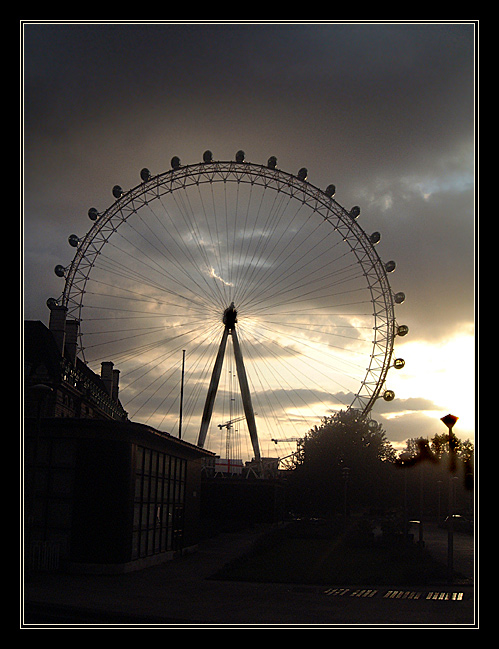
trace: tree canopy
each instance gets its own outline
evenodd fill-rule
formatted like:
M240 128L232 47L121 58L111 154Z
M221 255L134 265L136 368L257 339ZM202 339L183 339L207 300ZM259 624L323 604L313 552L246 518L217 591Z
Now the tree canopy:
M395 453L380 424L372 420L368 421L354 411L340 411L322 419L321 425L310 430L300 444L292 480L292 491L296 499L294 504L306 509L311 513L317 515L327 515L342 511L345 506L345 498L341 495L348 490L348 503L352 508L364 505L374 507L381 501L386 499L385 489L388 488L388 467L395 459Z
M321 424L311 429L299 444L294 467L288 479L289 508L299 515L326 517L349 512L381 512L403 508L407 515L446 516L448 500L447 491L453 483L457 511L469 512L472 507L471 493L473 488L473 445L469 440L463 441L454 436L451 443L454 461L450 461L448 434L436 435L430 440L426 438L407 439L405 450L397 455L380 424L372 420L366 420L354 411L340 411L322 419Z
M409 438L406 442L406 447L398 456L396 463L407 467L415 466L424 462L433 466L435 475L449 473L453 475L461 475L464 488L469 491L473 489L474 444L469 440L461 440L453 434L449 440L449 433L435 434L431 440L423 437L415 438ZM438 475L436 480L441 480L443 476ZM452 449L452 458L449 456Z

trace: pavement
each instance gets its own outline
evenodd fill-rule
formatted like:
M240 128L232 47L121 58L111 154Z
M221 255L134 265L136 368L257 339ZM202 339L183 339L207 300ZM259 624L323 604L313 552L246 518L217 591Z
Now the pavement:
M226 563L250 551L267 530L253 529L245 532L224 533L202 542L196 552L151 568L119 575L35 574L26 579L24 583L21 628L172 628L180 629L279 628L478 628L474 586L474 545L472 536L454 533L454 563L456 578L453 583L442 583L424 587L406 586L382 587L336 586L237 582L216 580L211 578ZM438 560L447 561L447 533L435 526L426 526L424 532L425 546Z

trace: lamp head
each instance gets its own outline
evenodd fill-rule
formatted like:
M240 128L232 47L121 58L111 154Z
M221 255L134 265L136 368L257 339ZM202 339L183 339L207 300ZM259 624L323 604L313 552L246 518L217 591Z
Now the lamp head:
M453 415L449 414L444 417L441 418L441 420L450 430L454 426L458 419L459 418Z

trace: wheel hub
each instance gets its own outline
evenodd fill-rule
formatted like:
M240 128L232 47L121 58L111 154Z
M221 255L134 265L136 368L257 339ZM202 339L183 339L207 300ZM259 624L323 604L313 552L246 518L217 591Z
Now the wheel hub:
M230 330L234 329L235 325L237 321L237 311L235 307L234 302L232 302L229 307L224 310L223 317L223 323L225 324L226 328Z

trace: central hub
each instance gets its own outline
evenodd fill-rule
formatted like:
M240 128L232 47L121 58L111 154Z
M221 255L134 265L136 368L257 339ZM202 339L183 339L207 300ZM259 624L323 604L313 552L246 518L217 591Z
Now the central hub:
M229 307L226 308L223 314L223 323L225 324L226 328L230 330L234 329L235 325L237 321L237 311L235 307L234 302L232 302Z

